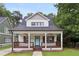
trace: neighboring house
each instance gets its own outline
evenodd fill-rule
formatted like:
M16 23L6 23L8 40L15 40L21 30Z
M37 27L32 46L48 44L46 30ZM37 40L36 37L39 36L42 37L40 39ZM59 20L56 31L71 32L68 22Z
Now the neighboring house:
M63 30L55 25L54 22L51 22L50 19L49 19L43 15L39 13L35 13L37 14L33 14L33 15L26 18L22 20L22 21L19 25L12 29L9 30L12 31L13 37L13 42L12 51L16 51L17 49L20 50L52 50L50 51L57 50L63 50Z
M11 43L11 35L8 30L12 27L11 26L9 22L9 19L6 17L0 17L0 44L9 43Z

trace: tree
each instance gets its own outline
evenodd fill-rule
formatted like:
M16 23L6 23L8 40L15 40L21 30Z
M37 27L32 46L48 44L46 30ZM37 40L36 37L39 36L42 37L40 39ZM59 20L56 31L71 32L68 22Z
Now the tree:
M7 11L4 5L5 4L0 3L0 16L7 17L11 15L11 13L8 9Z
M53 13L49 13L47 16L48 18L52 20L54 17Z
M76 4L72 3L68 3L64 4L66 3L59 4L61 3L55 5L56 8L57 6L58 11L57 15L55 19L56 24L57 24L62 28L64 29L64 41L66 38L66 41L69 40L72 42L73 42L75 48L76 42L78 42L79 40L79 5L77 2Z
M18 11L13 11L12 15L11 18L12 16L13 27L14 27L19 24L19 20L22 19L22 14Z
M9 22L11 22L11 12L5 8L4 4L0 3L0 17L8 17L9 18Z
M8 17L11 25L13 26L11 27L16 27L14 26L18 24L20 19L22 19L22 14L18 11L13 11L13 13L12 13L8 10L5 8L5 4L0 3L0 16L4 17Z
M33 13L27 13L27 17L31 16Z
M4 16L5 14L5 10L6 10L3 4L1 2L0 7L0 16Z

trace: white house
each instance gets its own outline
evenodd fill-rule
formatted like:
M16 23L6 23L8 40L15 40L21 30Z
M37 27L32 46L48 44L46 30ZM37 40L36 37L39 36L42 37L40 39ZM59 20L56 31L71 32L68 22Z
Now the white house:
M21 23L17 26L14 28L9 30L11 31L13 36L12 43L12 51L14 51L19 50L17 51L22 50L49 50L47 51L52 50L50 51L59 50L63 50L63 30L55 25L54 23L49 20L51 19L49 19L42 14L38 13L37 13L33 14L33 15L28 17L28 18L23 19Z

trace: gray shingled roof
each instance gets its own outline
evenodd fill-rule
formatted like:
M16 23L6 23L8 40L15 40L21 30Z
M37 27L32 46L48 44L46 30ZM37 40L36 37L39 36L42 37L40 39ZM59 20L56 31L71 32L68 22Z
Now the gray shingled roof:
M6 19L6 17L0 17L0 23L4 22Z
M17 26L14 28L9 30L16 31L61 31L64 30L60 28L53 23L54 22L49 21L49 27L27 27L25 21L25 19L23 19L22 23L21 23Z

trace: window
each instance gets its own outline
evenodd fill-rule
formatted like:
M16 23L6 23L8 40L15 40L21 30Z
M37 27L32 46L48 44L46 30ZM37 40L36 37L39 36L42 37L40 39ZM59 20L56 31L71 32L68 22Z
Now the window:
M53 43L54 41L54 36L48 36L47 39L47 43Z
M31 25L34 26L35 26L35 22L32 22Z
M40 26L44 26L44 23L42 22L41 21Z
M24 43L28 43L28 40L26 36L23 36L24 42Z
M20 34L15 34L14 37L14 42L19 42L18 39L18 35Z
M43 27L44 26L44 22L33 22L32 21L31 26L36 27Z

